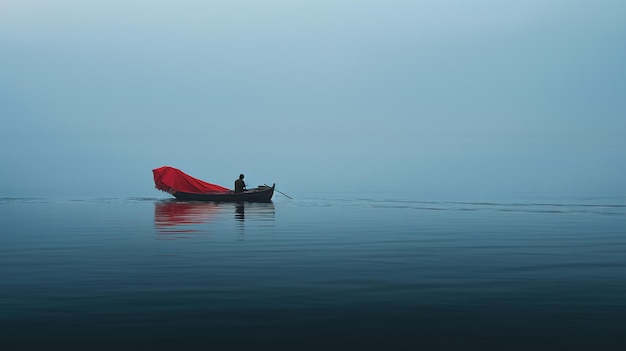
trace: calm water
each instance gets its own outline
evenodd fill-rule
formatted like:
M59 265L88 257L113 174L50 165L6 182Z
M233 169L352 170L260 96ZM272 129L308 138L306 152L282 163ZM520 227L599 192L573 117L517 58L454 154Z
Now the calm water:
M272 204L225 204L176 202L161 198L58 199L0 199L0 343L15 346L62 346L72 343L92 348L201 346L205 349L383 349L624 349L626 345L626 198L591 198L484 202L462 201L415 201L379 195L376 199L335 196L327 198L314 197L291 200L278 196Z

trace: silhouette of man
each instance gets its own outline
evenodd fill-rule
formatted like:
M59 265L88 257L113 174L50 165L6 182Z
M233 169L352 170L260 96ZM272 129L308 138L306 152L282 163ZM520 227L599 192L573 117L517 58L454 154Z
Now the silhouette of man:
M237 192L242 192L246 190L246 185L243 179L244 179L244 174L240 174L238 179L234 182L234 192L239 193Z

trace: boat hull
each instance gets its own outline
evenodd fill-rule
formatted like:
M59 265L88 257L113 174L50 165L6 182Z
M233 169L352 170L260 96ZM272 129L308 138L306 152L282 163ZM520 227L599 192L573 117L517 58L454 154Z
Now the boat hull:
M176 192L172 194L177 200L194 201L230 202L270 202L274 192L275 184L272 187L266 186L256 188L237 193L233 192L219 193L198 193Z

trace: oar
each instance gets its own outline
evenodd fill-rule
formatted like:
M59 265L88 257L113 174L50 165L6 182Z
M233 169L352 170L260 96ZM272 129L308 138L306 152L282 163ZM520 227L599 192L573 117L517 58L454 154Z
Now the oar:
M278 190L274 188L274 190L290 199L294 199L293 198ZM266 183L265 186L269 187Z

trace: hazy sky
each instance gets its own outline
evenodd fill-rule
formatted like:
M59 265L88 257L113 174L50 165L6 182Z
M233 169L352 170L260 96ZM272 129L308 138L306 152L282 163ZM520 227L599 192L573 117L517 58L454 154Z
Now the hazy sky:
M352 1L330 0L300 1L264 1L0 0L0 196L161 196L153 187L151 169L168 164L197 177L229 187L241 171L251 185L276 182L281 189L293 195L306 191L397 191L408 189L419 197L421 192L436 191L473 195L509 192L541 192L626 195L626 0L512 0Z

